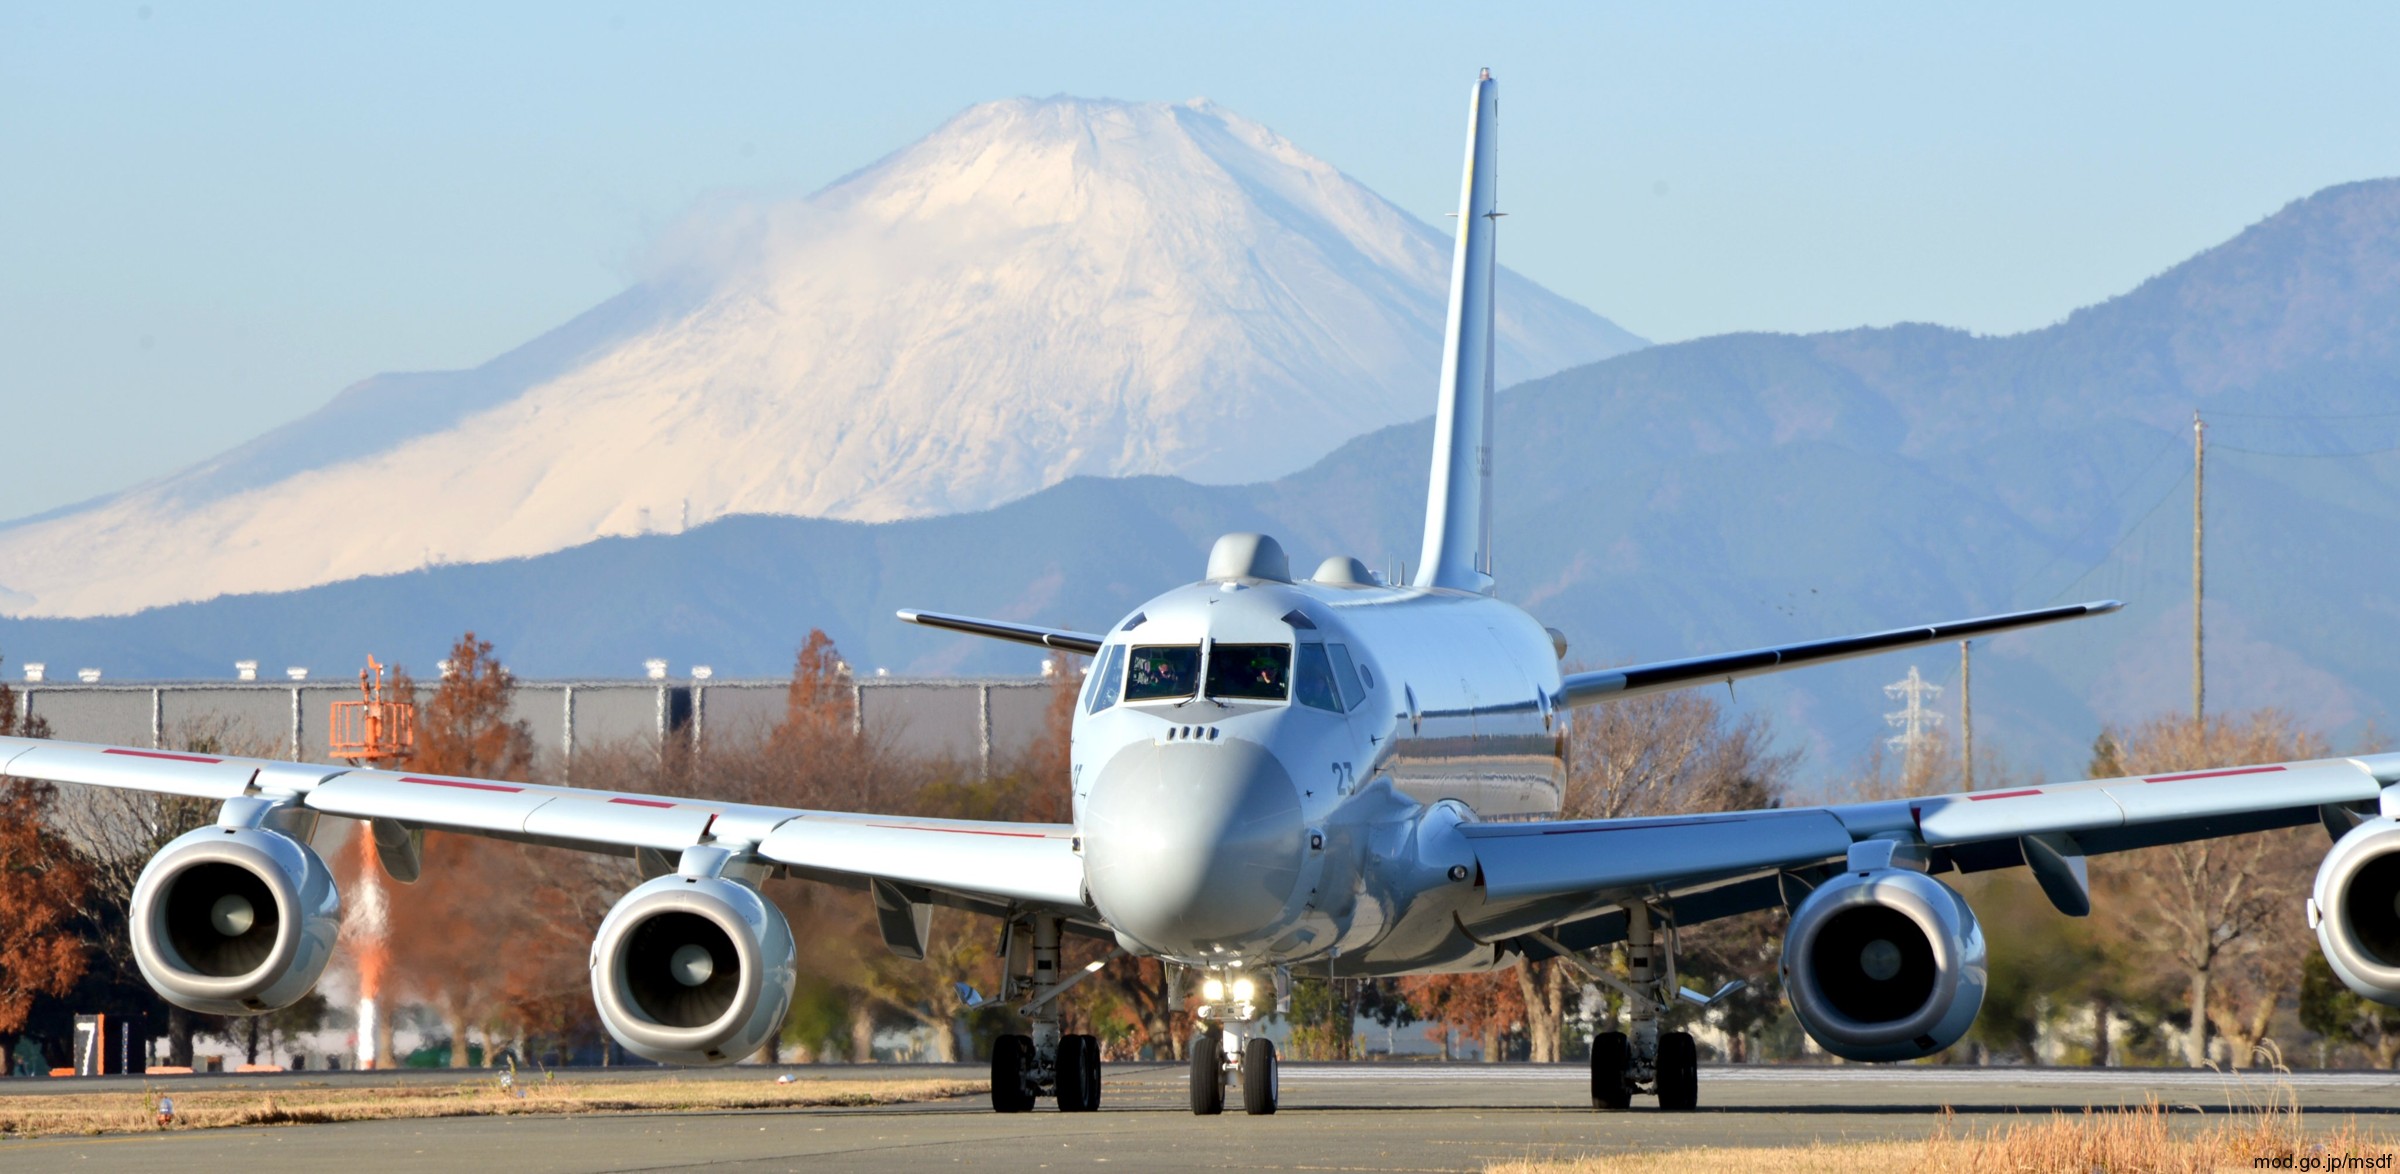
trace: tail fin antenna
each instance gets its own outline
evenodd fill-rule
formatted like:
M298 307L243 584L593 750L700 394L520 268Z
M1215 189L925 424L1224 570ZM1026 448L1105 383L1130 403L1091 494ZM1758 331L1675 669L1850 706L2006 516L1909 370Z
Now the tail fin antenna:
M1473 88L1444 344L1423 549L1413 585L1491 593L1494 589L1490 545L1491 407L1492 403L1497 157L1497 87L1486 69Z

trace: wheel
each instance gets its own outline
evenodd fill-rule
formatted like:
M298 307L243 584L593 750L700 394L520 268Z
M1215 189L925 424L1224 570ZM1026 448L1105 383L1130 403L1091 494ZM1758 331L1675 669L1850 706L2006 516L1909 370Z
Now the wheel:
M1597 1110L1624 1110L1630 1106L1632 1091L1627 1079L1631 1057L1629 1041L1625 1033L1612 1031L1596 1035L1592 1042L1591 1065L1591 1092L1593 1108Z
M1692 1111L1697 1105L1697 1050L1693 1036L1685 1032L1672 1032L1661 1035L1656 1066L1656 1087L1661 1111Z
M1224 1106L1224 1085L1222 1061L1223 1034L1221 1030L1211 1029L1195 1037L1191 1049L1190 1098L1192 1112L1197 1115L1216 1115L1222 1113Z
M1034 1106L1035 1097L1029 1088L1027 1078L1033 1065L1034 1049L1031 1037L1024 1035L1002 1035L995 1042L992 1059L991 1094L994 1111L1004 1113L1019 1113L1031 1111Z
M1250 1115L1270 1115L1276 1112L1279 1104L1279 1065L1274 1045L1271 1040L1262 1037L1249 1040L1245 1046L1242 1067L1244 1109Z
M1097 1037L1089 1034L1071 1034L1062 1037L1058 1051L1056 1071L1058 1108L1063 1112L1090 1112L1099 1109L1101 1093L1100 1051Z

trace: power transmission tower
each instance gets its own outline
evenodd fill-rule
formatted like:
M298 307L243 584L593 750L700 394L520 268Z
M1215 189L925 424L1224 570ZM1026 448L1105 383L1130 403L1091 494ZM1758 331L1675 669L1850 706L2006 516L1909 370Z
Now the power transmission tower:
M1888 697L1906 702L1904 709L1885 714L1887 722L1903 732L1887 740L1887 745L1901 751L1904 757L1904 778L1917 778L1921 751L1933 741L1932 731L1941 725L1944 715L1928 706L1927 701L1938 700L1942 687L1925 681L1913 664L1906 678L1883 688Z

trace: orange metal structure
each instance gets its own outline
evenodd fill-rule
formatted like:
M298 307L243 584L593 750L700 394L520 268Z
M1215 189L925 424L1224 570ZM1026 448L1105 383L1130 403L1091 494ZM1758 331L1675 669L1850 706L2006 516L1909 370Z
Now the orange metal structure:
M360 673L361 700L332 703L329 726L329 748L332 755L359 765L394 762L407 756L414 749L416 708L413 699L393 700L385 694L384 669L370 654L367 668Z

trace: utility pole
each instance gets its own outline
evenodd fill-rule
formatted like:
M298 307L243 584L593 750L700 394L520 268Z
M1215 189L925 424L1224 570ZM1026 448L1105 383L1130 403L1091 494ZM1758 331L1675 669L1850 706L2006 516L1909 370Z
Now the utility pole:
M1974 791L1974 751L1972 731L1971 678L1971 641L1961 640L1960 645L1960 675L1961 691L1960 704L1963 782L1965 791Z
M2204 722L2204 523L2205 423L2196 408L2193 413L2194 467L2192 573L2193 612L2192 623L2192 716L2196 728Z
M1887 745L1902 751L1904 778L1912 782L1917 778L1921 751L1925 743L1931 740L1930 732L1941 724L1943 716L1939 711L1927 708L1926 701L1939 698L1942 688L1924 680L1913 664L1906 678L1884 687L1887 697L1905 701L1904 709L1885 714L1887 722L1904 732L1887 740Z

